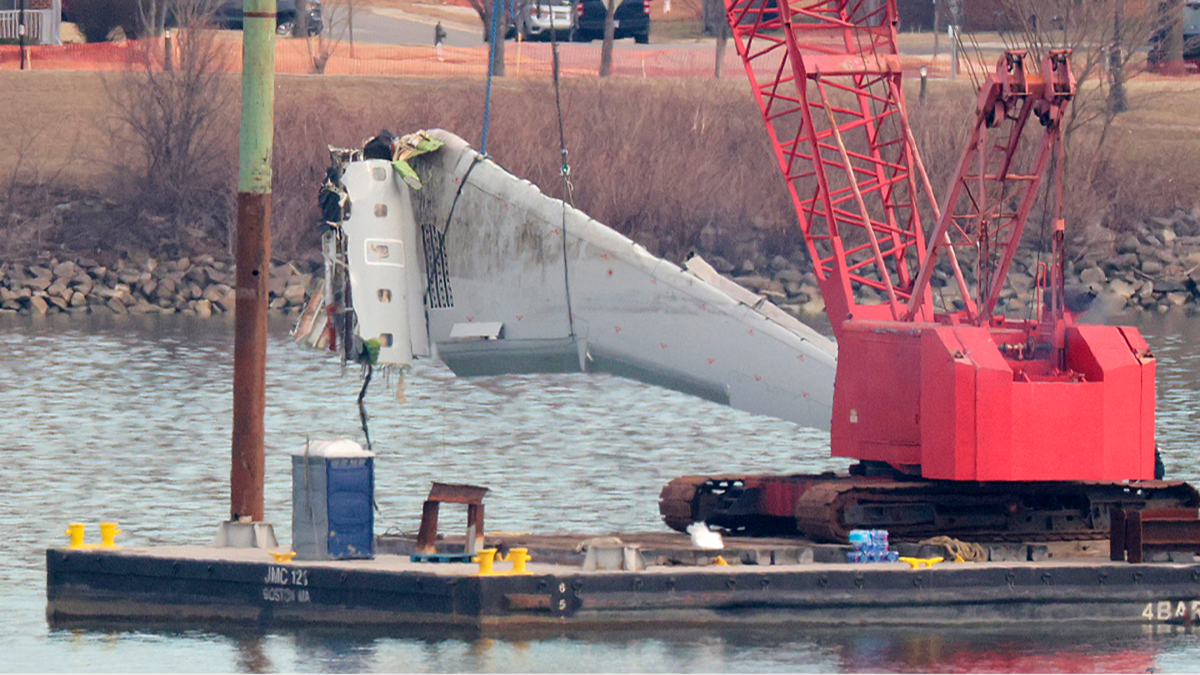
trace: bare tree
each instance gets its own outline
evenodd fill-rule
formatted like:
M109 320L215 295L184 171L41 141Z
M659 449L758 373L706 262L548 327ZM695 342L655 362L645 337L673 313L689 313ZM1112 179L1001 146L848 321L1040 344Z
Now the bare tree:
M77 133L66 157L57 168L47 169L45 155L38 150L45 144L46 129L40 120L24 119L18 123L19 130L15 135L16 141L7 148L9 156L14 160L11 172L6 176L0 176L0 259L9 260L32 254L45 246L62 224L62 213L53 207L61 201L59 197L63 184L60 178L65 169L78 160L79 133ZM66 139L55 139L60 143Z
M615 37L615 27L614 22L615 12L619 4L619 0L605 0L605 7L606 11L599 74L602 78L611 75L613 52L613 44Z
M733 35L727 19L723 0L704 0L704 32L715 37L715 53L714 78L722 77L723 62L728 40Z
M484 41L490 43L493 26L493 12L497 13L495 26L496 36L495 44L490 48L492 73L496 76L505 76L504 56L505 40L511 11L504 0L469 0L471 7L476 11L482 22ZM517 7L526 0L517 0Z
M139 37L159 38L164 34L169 16L173 14L175 4L183 4L170 0L141 0L138 5L140 30L138 31Z
M1126 88L1127 82L1141 72L1134 59L1143 58L1146 48L1162 37L1164 15L1157 2L1117 0L1003 0L1006 18L1014 30L1003 38L1010 49L1027 49L1031 60L1039 63L1049 50L1065 48L1072 50L1072 69L1077 81L1077 92L1063 127L1063 153L1060 158L1065 175L1063 200L1066 211L1075 214L1074 219L1100 217L1105 210L1119 209L1104 185L1113 178L1105 175L1114 164L1111 149L1107 147L1115 117L1140 103ZM1162 92L1142 93L1142 98L1163 96Z
M293 22L291 34L293 38L309 38L309 16L307 4L307 0L297 0L295 8L296 12Z
M229 112L237 94L236 78L228 74L224 54L212 30L208 30L215 6L210 0L183 0L172 7L179 27L172 70L165 69L166 57L158 40L138 43L127 72L104 78L105 89L112 105L114 147L124 147L128 165L114 168L126 180L143 208L177 222L212 216L227 207L231 175L229 167Z
M1124 0L1114 3L1113 28L1112 40L1108 54L1108 67L1111 83L1109 91L1107 104L1110 112L1115 115L1128 111L1128 98L1126 88L1125 64L1122 59L1125 49L1122 41L1124 29Z
M313 73L320 74L324 73L329 60L347 39L350 39L351 56L353 56L353 17L355 9L355 0L332 0L323 4L323 28L317 35L307 36L307 18L305 27L308 53Z
M1106 126L1129 105L1122 92L1131 73L1130 64L1152 41L1163 27L1163 19L1155 3L1133 2L1121 0L1004 0L1004 8L1014 32L1004 35L1008 48L1028 49L1031 57L1040 62L1049 49L1067 48L1072 50L1072 67L1079 86L1075 101L1071 107L1064 133L1068 144L1073 133L1081 127L1097 121Z
M1159 3L1161 26L1158 32L1158 43L1152 51L1150 59L1159 70L1167 74L1179 75L1184 73L1183 53L1184 49L1183 24L1183 11L1185 3L1181 0L1164 0Z
M932 58L936 60L939 54L939 46L941 26L942 8L945 0L933 0L934 9L933 30L933 51Z

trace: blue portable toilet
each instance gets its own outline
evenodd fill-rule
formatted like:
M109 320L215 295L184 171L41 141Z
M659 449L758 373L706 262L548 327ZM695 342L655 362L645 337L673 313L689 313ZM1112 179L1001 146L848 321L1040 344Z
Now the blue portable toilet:
M357 442L347 439L312 441L292 454L293 494L292 541L297 560L357 559L374 558L373 515L374 453L364 450Z

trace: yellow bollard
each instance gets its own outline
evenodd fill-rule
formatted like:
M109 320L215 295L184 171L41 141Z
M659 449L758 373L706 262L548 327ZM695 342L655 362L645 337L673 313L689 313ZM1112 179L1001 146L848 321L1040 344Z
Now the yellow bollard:
M85 524L81 523L71 523L65 532L69 537L70 543L68 548L85 548L84 540Z
M114 543L116 536L122 531L118 528L118 524L114 522L100 522L101 541L100 548L121 548Z
M943 562L944 558L941 557L929 558L899 557L899 561L909 563L911 569L915 569L923 567L931 567L935 564Z
M290 563L297 553L294 551L269 551L269 555L273 558L275 562L282 563Z
M712 564L716 566L729 566L729 564L722 556L718 555Z
M493 566L498 549L482 549L471 559L475 562L479 564L479 575L490 575L494 574Z
M531 574L526 569L526 563L531 560L527 548L511 548L506 560L513 562L512 575L518 575Z

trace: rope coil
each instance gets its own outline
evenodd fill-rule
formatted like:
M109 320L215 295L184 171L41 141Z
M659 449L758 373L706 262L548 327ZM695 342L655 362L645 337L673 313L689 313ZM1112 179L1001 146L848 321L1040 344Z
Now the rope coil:
M941 546L948 554L946 558L955 562L985 562L989 560L988 552L983 546L977 543L967 542L947 536L939 536L919 541L919 545Z

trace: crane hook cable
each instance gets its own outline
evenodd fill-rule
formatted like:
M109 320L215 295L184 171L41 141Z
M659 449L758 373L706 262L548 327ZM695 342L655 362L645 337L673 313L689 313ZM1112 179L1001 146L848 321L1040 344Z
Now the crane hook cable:
M498 26L498 18L500 7L500 0L493 0L489 44L489 57L485 93L480 152L485 158L487 154L488 133L490 124L490 100L495 67L496 45Z
M569 337L575 338L575 331L569 277L566 222L567 200L574 208L573 185L570 178L571 173L568 158L568 151L566 147L560 88L560 67L559 48L556 33L552 26L550 31L552 52L552 73L559 135L561 164L560 173L563 183L564 197L562 201L562 215L560 228L562 239L562 249L564 280L564 289L569 331Z

